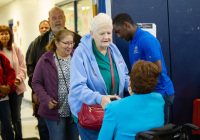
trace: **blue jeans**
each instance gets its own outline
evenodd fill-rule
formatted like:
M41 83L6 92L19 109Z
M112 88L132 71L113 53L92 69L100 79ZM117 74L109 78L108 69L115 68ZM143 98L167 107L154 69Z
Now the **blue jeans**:
M77 123L77 127L81 138L81 140L97 140L98 139L99 131L95 130L92 130L86 129L82 127L81 127L79 123Z
M49 140L49 132L44 118L40 117L37 117L38 121L38 130L39 132L40 140Z
M173 94L169 96L168 97L167 93L165 93L165 97L164 98L165 102L164 109L164 115L165 119L164 117L165 121L164 125L165 123L165 125L171 123L170 120L170 111L172 114L172 107L175 96L174 94Z
M0 119L1 123L2 131L1 131L3 135L2 134L2 139L5 140L14 140L14 135L13 130L11 124L11 119L10 110L9 101L7 100L5 101L0 101Z
M15 140L20 140L24 139L22 137L22 131L21 116L21 107L23 95L23 93L19 95L18 96L16 92L12 92L14 93L9 94L9 99L10 109L11 113L12 123L14 127L15 136Z
M45 119L44 119L47 125L49 131L50 139L48 140L57 140L55 139L62 140L79 140L79 136L78 131L76 125L71 123L71 118L69 117L59 117L59 121L58 122L56 121Z

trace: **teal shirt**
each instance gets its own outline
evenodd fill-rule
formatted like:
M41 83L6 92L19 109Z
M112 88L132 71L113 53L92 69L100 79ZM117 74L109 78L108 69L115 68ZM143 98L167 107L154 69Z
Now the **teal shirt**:
M93 51L99 68L101 74L103 78L106 85L107 89L109 95L113 95L113 91L112 80L110 64L108 52L107 50L106 56L105 56L97 50L96 46L94 42L95 41L92 41ZM112 57L113 68L115 80L115 94L119 95L118 94L119 86L119 77L115 63Z
M147 131L153 128L160 127L164 125L164 105L165 103L163 98L160 93L156 93L152 92L154 93L144 94L134 94L131 96L129 96L120 100L117 100L106 105L105 110L105 112L103 122L98 138L98 140L135 140L135 137L137 133L143 131Z

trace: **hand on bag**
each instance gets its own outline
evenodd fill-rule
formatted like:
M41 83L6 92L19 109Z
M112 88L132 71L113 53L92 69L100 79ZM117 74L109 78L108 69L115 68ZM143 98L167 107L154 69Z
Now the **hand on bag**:
M116 99L118 100L121 99L118 95L114 94L116 95L109 95L110 100L113 101Z
M20 81L19 79L15 79L15 84L16 88L18 85L19 87Z
M48 107L50 110L57 107L58 103L57 101L53 100L48 103Z
M3 96L3 97L8 95L10 92L10 86L8 85L2 85L0 86L1 96Z
M112 96L110 95L107 95L103 96L103 97L101 101L101 105L103 109L104 109L106 105L110 102L111 102L110 98L111 99L113 95Z
M118 96L116 96L116 98L117 100L122 99Z
M39 106L39 102L40 103L35 93L33 93L33 99L35 103L36 106Z
M112 98L113 96L110 98L113 99L118 99L116 100L122 99L117 95L115 93L114 98Z

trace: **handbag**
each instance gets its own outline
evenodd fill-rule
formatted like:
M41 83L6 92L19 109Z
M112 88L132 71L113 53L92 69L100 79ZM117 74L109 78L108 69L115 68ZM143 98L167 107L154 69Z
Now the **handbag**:
M81 109L79 113L78 114L78 119L80 126L86 129L95 130L100 130L102 125L105 111L104 110L101 105L86 105L84 102L81 107ZM115 92L114 74L112 60L109 48L108 49L109 58L111 70L112 82L113 90L113 94L115 93L114 90Z
M78 118L80 126L86 129L95 130L100 130L102 125L105 111L104 110L101 106L102 105L87 105L84 103L83 102L80 112L78 114Z

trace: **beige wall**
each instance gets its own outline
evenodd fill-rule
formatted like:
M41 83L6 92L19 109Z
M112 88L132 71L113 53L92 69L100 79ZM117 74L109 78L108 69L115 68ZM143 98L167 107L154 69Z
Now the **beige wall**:
M0 25L7 25L8 27L8 21L12 19L13 19L13 25L17 27L17 21L19 21L18 36L18 38L21 38L21 43L18 43L22 50L24 55L26 54L27 49L29 45L39 34L39 28L38 26L40 22L41 21L45 19L47 20L48 18L48 11L56 4L64 0L15 0L15 1L5 6L1 7L0 8ZM26 79L27 90L24 95L25 99L31 100L31 90L28 85L27 82L28 80L28 76Z
M15 35L15 43L17 43L19 47L20 46L22 50L24 55L25 55L29 45L39 34L39 22L45 19L48 20L48 12L55 4L68 2L72 2L74 0L14 0L13 2L8 4L8 5L1 7L0 8L0 25L7 25L8 27L8 21L12 19L13 19L13 25L18 27L18 31ZM31 100L31 90L27 84L28 78L27 76L26 81L27 90L24 94L25 98ZM106 6L108 12L110 9L110 0L106 0ZM17 21L19 21L19 26L17 26ZM20 43L20 39L21 37L21 41ZM90 13L92 14L91 10ZM95 1L97 0L92 0Z

